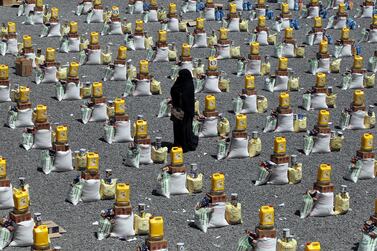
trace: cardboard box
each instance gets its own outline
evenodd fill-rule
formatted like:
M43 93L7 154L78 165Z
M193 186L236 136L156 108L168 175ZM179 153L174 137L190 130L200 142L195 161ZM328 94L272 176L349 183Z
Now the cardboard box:
M31 59L23 58L20 58L16 59L16 75L23 76L21 77L31 76L32 74L32 63Z

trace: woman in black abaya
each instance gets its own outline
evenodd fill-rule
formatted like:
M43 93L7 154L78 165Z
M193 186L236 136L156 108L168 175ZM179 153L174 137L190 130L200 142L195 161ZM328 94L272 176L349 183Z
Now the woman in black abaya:
M174 84L171 89L172 106L171 119L173 121L174 137L174 146L181 146L184 152L191 151L195 151L198 144L198 137L194 135L192 126L193 120L195 113L195 99L193 79L190 71L186 69L179 70L179 76Z

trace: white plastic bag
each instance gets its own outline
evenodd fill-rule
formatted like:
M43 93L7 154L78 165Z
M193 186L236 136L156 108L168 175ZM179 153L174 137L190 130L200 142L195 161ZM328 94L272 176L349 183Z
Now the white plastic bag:
M229 153L227 157L228 159L237 158L245 158L249 157L248 148L248 138L232 138L231 140Z
M82 189L81 200L84 202L88 202L99 201L100 199L100 180L98 179L91 179L87 180L83 179L81 181L83 185Z
M33 220L29 220L27 221L23 221L18 223L14 223L15 230L14 234L13 239L9 246L14 247L27 247L33 245L33 234L34 222Z
M294 131L293 118L293 113L287 114L280 114L279 112L277 122L277 126L275 130L275 132L292 132Z
M310 214L310 216L318 217L329 216L333 215L334 214L333 210L334 206L334 196L333 192L329 192L325 193L318 192L318 198L316 202L315 202L312 210Z
M189 192L187 188L186 187L186 182L187 174L185 173L174 173L170 175L169 184L170 182L169 187L170 195L175 195L188 194Z
M214 137L218 136L217 123L218 125L218 117L206 117L202 124L201 128L199 132L199 136L200 138L207 137Z
M34 134L34 141L33 148L36 149L47 149L52 147L52 142L51 129L39 129L41 130L36 130Z
M69 171L73 170L72 157L72 153L71 149L66 150L68 151L56 151L54 161L53 167L52 171L61 172Z
M135 89L133 93L133 96L151 96L152 94L150 90L150 80L148 79L143 79L141 80L136 80L136 84Z
M129 236L134 236L135 234L134 227L133 229L134 223L134 216L132 212L131 215L119 215L115 216L114 222L110 236L112 237L116 237L121 239L125 239Z
M13 196L12 185L8 186L10 187L0 187L0 208L1 210L8 209L12 208L14 205Z
M314 144L313 148L311 152L314 153L326 153L331 152L330 143L331 134L326 134L320 133L314 137Z

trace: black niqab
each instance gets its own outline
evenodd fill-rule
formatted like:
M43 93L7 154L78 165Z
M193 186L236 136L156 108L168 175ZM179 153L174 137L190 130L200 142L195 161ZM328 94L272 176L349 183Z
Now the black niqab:
M176 81L171 89L172 105L177 108L183 109L185 116L193 117L195 113L195 100L194 87L192 75L190 71L186 69L179 70L179 75Z

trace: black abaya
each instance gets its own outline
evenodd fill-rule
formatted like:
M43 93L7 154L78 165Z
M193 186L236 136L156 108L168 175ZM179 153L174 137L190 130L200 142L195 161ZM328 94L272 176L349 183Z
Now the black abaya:
M189 70L184 69L179 71L179 75L175 83L171 89L172 104L175 109L183 111L184 113L183 119L181 120L177 118L172 115L171 120L173 121L174 137L174 146L178 146L182 147L185 152L189 151L193 151L196 149L198 142L198 137L194 135L192 126L193 120L195 113L195 101L194 86L192 76Z

